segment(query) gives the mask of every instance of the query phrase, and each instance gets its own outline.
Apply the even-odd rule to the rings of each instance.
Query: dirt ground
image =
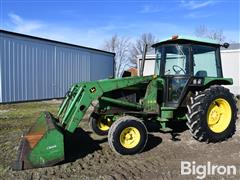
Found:
[[[197,165],[206,165],[208,161],[215,165],[229,165],[237,167],[237,171],[236,175],[207,175],[205,179],[240,179],[240,127],[238,122],[236,134],[232,138],[225,142],[214,144],[207,144],[198,142],[192,138],[190,134],[183,124],[176,125],[183,131],[177,137],[180,141],[173,141],[171,134],[164,134],[157,131],[158,127],[148,123],[149,133],[149,140],[145,149],[142,153],[131,156],[123,156],[117,155],[112,151],[108,145],[106,137],[101,137],[94,134],[89,130],[87,119],[83,120],[80,125],[81,127],[76,132],[71,140],[69,140],[69,148],[66,153],[66,161],[53,167],[34,169],[22,171],[12,171],[10,167],[11,163],[16,157],[19,141],[23,132],[26,132],[38,116],[40,111],[49,111],[55,114],[59,105],[59,101],[52,101],[23,103],[7,105],[0,105],[0,179],[110,179],[178,179],[196,179],[197,175],[181,175],[181,161],[186,161],[193,162]]]

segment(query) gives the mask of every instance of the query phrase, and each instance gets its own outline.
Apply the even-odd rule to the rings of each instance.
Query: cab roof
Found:
[[[181,36],[176,35],[171,37],[170,37],[152,45],[152,47],[156,47],[163,44],[174,43],[189,43],[202,44],[206,44],[214,46],[220,46],[219,42],[218,41],[206,38],[202,38],[191,36],[185,36],[181,35]]]

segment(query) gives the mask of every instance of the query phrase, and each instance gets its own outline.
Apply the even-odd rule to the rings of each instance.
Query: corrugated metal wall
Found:
[[[10,34],[0,31],[0,102],[9,102],[56,98],[63,97],[70,85],[77,82],[94,80],[106,78],[113,75],[114,58],[113,54],[82,47],[73,46],[46,40],[36,39],[15,34]]]

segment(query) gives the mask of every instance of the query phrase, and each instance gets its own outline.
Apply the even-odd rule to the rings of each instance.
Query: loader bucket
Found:
[[[23,136],[20,144],[19,149],[17,160],[12,166],[13,170],[21,170],[42,167],[51,166],[59,162],[64,160],[64,136],[59,128],[56,123],[56,119],[48,112],[43,112],[37,120],[35,124],[31,127],[28,133],[24,136]]]

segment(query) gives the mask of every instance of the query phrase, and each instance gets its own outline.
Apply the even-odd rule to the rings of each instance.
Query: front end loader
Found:
[[[18,170],[41,167],[50,166],[58,163],[64,160],[64,132],[68,132],[73,133],[78,126],[80,122],[85,114],[88,108],[94,100],[102,99],[103,100],[113,102],[121,106],[129,107],[131,109],[140,109],[143,107],[136,103],[129,103],[111,98],[103,97],[103,94],[109,92],[116,90],[140,84],[147,84],[154,77],[149,76],[147,77],[128,77],[124,79],[111,79],[94,82],[81,83],[73,85],[69,92],[67,94],[60,108],[56,117],[48,112],[43,112],[34,125],[32,126],[27,134],[23,136],[19,148],[19,152],[18,156],[17,161],[13,163],[13,169]]]
[[[199,141],[208,142],[218,142],[231,138],[236,129],[237,109],[235,99],[228,89],[220,85],[230,85],[233,83],[231,78],[224,78],[222,74],[220,51],[221,46],[227,47],[227,43],[222,45],[212,40],[200,39],[188,37],[174,36],[172,38],[165,40],[153,45],[156,51],[155,68],[155,74],[151,76],[127,77],[116,79],[109,79],[92,82],[83,82],[75,84],[71,87],[60,107],[56,116],[48,112],[43,112],[36,122],[22,138],[19,148],[19,152],[17,160],[13,165],[13,169],[19,170],[42,167],[51,166],[63,161],[65,156],[64,147],[64,137],[66,133],[73,133],[78,127],[86,112],[89,106],[95,106],[89,120],[89,124],[93,132],[99,135],[107,135],[109,144],[112,150],[121,155],[140,153],[145,147],[148,137],[148,132],[145,125],[148,121],[152,121],[160,125],[160,131],[165,132],[172,132],[170,123],[176,123],[179,121],[185,121],[193,138]],[[143,56],[143,64],[141,70],[143,74],[145,56]]]

